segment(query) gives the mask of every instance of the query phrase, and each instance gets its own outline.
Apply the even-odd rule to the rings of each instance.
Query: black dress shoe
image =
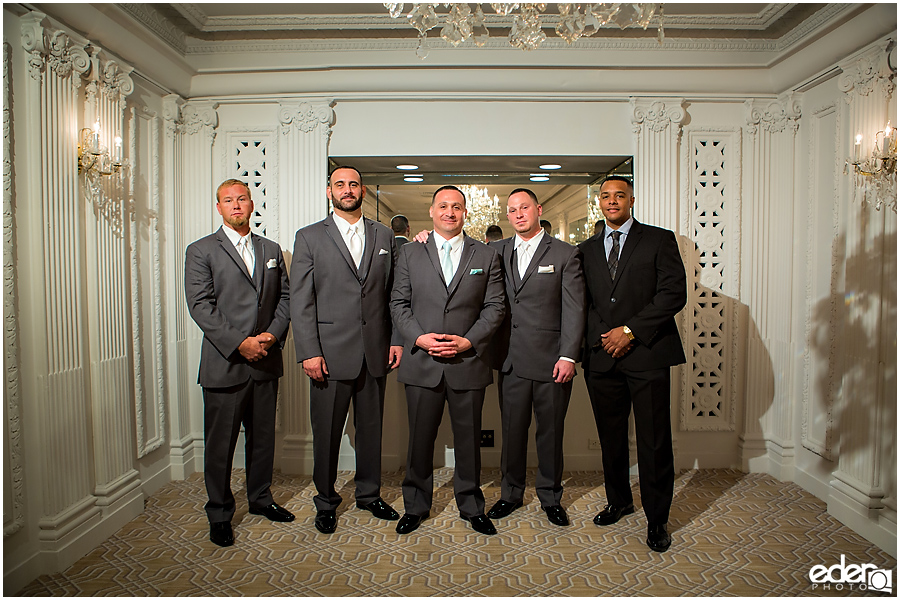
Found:
[[[491,519],[498,519],[506,517],[519,508],[523,506],[523,502],[508,502],[501,499],[487,512],[487,517]]]
[[[271,521],[276,522],[290,522],[295,520],[294,514],[273,502],[272,504],[261,508],[250,508],[249,513],[251,514],[264,516]]]
[[[210,523],[210,541],[218,546],[227,547],[234,544],[233,529],[230,521],[224,521],[222,522],[214,522]]]
[[[325,534],[332,534],[336,529],[337,520],[336,519],[336,510],[318,510],[314,523],[317,530]]]
[[[559,505],[551,506],[543,508],[547,516],[550,523],[559,526],[568,526],[570,523],[565,509]]]
[[[652,525],[648,526],[648,531],[646,543],[651,550],[658,552],[664,552],[671,546],[671,538],[668,534],[665,523],[661,525]]]
[[[364,505],[357,502],[356,506],[361,509],[370,511],[375,517],[386,520],[393,521],[399,519],[399,514],[389,505],[382,499],[379,498],[369,503]]]
[[[635,510],[633,503],[623,507],[619,507],[608,505],[598,514],[594,517],[593,522],[597,525],[605,526],[614,524],[620,520],[622,516],[633,514]]]
[[[460,515],[462,519],[469,522],[474,530],[485,535],[495,535],[497,531],[490,519],[484,515],[479,515],[471,517],[467,517]]]
[[[425,516],[421,516],[409,514],[404,514],[400,520],[396,528],[396,532],[400,534],[407,534],[417,529],[420,525],[428,516],[427,513]]]

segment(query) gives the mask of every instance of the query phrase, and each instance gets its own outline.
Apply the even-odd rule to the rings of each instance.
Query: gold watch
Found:
[[[636,338],[630,328],[626,325],[623,326],[623,331],[626,336],[627,336],[629,340],[633,341]]]

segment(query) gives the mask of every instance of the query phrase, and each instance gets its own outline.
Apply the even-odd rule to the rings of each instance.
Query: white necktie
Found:
[[[442,255],[441,264],[445,282],[448,288],[453,276],[453,267],[452,260],[450,255],[451,245],[449,241],[445,241],[442,245]]]
[[[518,267],[520,278],[524,278],[527,269],[530,263],[531,255],[531,244],[523,244],[519,246],[518,259]]]
[[[242,238],[241,239],[238,245],[239,253],[245,264],[248,272],[252,278],[253,272],[253,255],[250,248],[250,235]]]
[[[353,260],[358,269],[361,261],[363,251],[362,242],[359,234],[357,225],[355,224],[350,227],[349,247],[349,251]]]

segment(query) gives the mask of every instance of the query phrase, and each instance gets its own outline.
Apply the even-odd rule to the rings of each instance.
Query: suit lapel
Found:
[[[640,242],[642,235],[642,227],[640,223],[635,220],[632,224],[624,243],[620,251],[616,277],[612,284],[612,290],[614,290],[621,279],[621,276],[627,266],[628,262],[636,247]]]
[[[444,281],[442,269],[436,246],[435,237],[436,233],[432,232],[425,244],[425,250],[433,265],[440,281],[444,284],[444,288],[447,289],[447,282]]]
[[[243,260],[238,253],[236,248],[222,229],[222,227],[220,227],[216,234],[217,239],[225,252],[231,257],[235,264],[235,265],[252,284],[253,282]]]
[[[362,217],[365,230],[365,244],[360,266],[359,271],[360,280],[365,281],[371,266],[374,255],[374,251],[377,246],[376,229],[373,221]]]
[[[334,220],[333,214],[329,214],[323,222],[325,230],[343,257],[355,276],[358,275],[358,271],[340,232],[337,225]]]
[[[551,244],[549,236],[545,233],[540,245],[535,249],[530,262],[526,270],[525,274],[521,276],[521,282],[518,289],[520,289],[537,268],[540,262],[540,261],[547,252]]]
[[[475,244],[473,240],[467,236],[464,235],[463,246],[458,268],[457,268],[453,279],[448,287],[448,292],[451,297],[458,287],[464,274],[468,268],[468,265],[475,251]]]
[[[253,281],[254,285],[258,290],[262,288],[262,283],[266,268],[266,264],[265,248],[261,238],[257,235],[251,234],[251,239],[254,249],[255,257],[254,274]]]

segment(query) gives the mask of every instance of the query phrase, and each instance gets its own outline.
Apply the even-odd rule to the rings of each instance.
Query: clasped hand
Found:
[[[460,353],[473,348],[471,342],[467,339],[461,336],[449,334],[445,334],[428,333],[419,336],[416,341],[417,346],[427,351],[429,355],[436,357],[452,357]]]
[[[255,362],[268,355],[266,350],[272,346],[277,339],[270,333],[265,333],[246,338],[239,346],[238,351],[244,358],[250,362]]]
[[[632,347],[633,343],[624,332],[624,325],[613,329],[606,333],[601,335],[601,343],[604,350],[614,358],[618,358],[624,356]]]

